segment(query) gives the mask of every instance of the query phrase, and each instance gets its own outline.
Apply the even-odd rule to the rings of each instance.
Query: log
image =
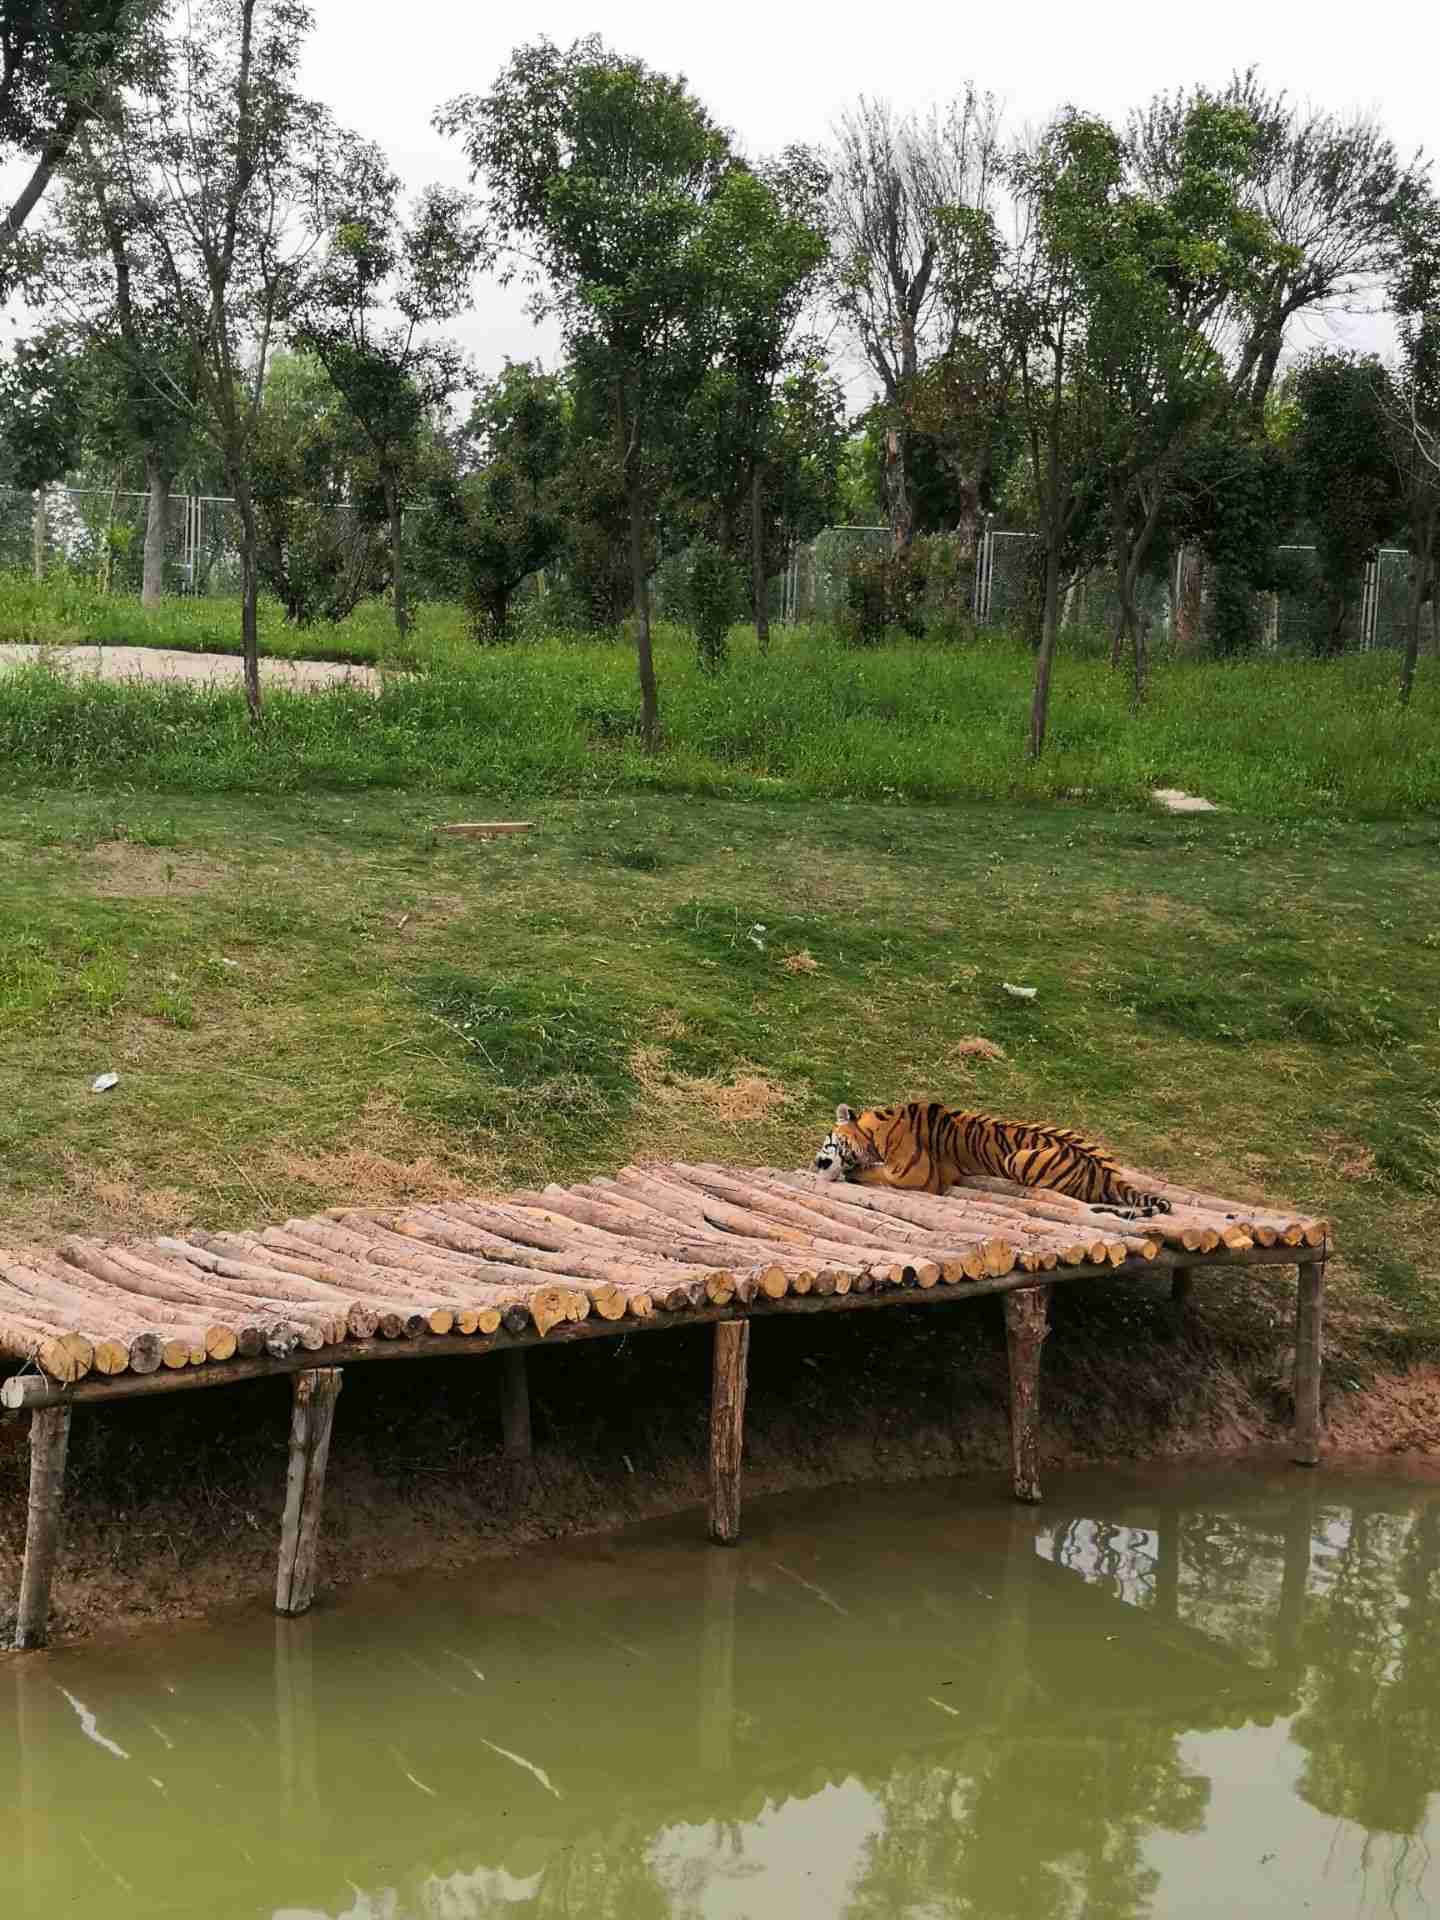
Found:
[[[659,1171],[622,1170],[619,1178],[648,1204],[685,1222],[697,1215],[702,1224],[713,1225],[808,1256],[817,1255],[827,1260],[860,1260],[889,1279],[891,1284],[933,1286],[942,1274],[939,1263],[922,1254],[910,1256],[879,1244],[866,1247],[793,1228],[720,1199],[707,1197],[686,1186],[665,1180]]]
[[[710,1430],[708,1527],[710,1540],[721,1545],[736,1545],[740,1536],[742,1454],[750,1321],[719,1322],[715,1327]]]
[[[1253,1222],[1261,1222],[1275,1229],[1283,1244],[1319,1247],[1331,1235],[1331,1222],[1327,1219],[1298,1216],[1278,1209],[1258,1206],[1201,1192],[1138,1170],[1121,1167],[1122,1176],[1135,1185],[1187,1206],[1218,1214],[1224,1219],[1243,1226]]]
[[[94,1362],[94,1346],[76,1333],[56,1333],[48,1324],[17,1315],[7,1308],[0,1312],[0,1353],[25,1362],[38,1364],[52,1379],[63,1384],[72,1384],[90,1372]]]
[[[97,1246],[73,1236],[62,1242],[60,1256],[70,1271],[87,1274],[123,1296],[115,1307],[140,1319],[154,1321],[161,1330],[161,1364],[174,1369],[206,1362],[211,1344],[228,1348],[225,1359],[236,1351],[233,1329],[217,1321],[204,1322],[199,1316],[208,1302],[192,1288],[163,1276],[140,1276]]]
[[[276,1272],[294,1281],[304,1281],[316,1290],[313,1297],[318,1301],[337,1300],[343,1303],[347,1336],[354,1338],[370,1338],[378,1331],[380,1311],[371,1301],[351,1298],[336,1274],[321,1262],[308,1260],[299,1255],[267,1245],[256,1235],[236,1234],[197,1235],[191,1243],[221,1257],[232,1256],[247,1263],[259,1262],[266,1270]]]
[[[1170,1296],[1172,1304],[1178,1309],[1183,1309],[1188,1302],[1191,1293],[1193,1270],[1187,1267],[1178,1267],[1172,1270]]]
[[[163,1337],[150,1326],[137,1332],[133,1320],[164,1323],[166,1316],[161,1308],[138,1311],[129,1319],[130,1297],[121,1295],[118,1304],[112,1290],[68,1267],[50,1263],[40,1256],[35,1264],[11,1262],[0,1265],[6,1311],[18,1310],[25,1319],[40,1322],[47,1337],[55,1337],[55,1319],[66,1318],[91,1342],[106,1340],[107,1360],[116,1341],[124,1347],[130,1370],[143,1374],[155,1371],[161,1364]]]
[[[13,1645],[18,1652],[44,1646],[48,1636],[51,1585],[59,1548],[64,1492],[64,1475],[72,1413],[67,1405],[35,1410],[30,1417],[30,1477],[25,1551]]]
[[[1106,1255],[1093,1250],[1114,1238],[1126,1225],[1110,1213],[1052,1189],[1017,1189],[1012,1183],[989,1176],[968,1175],[956,1186],[947,1191],[952,1195],[974,1191],[1002,1198],[1007,1208],[1076,1228],[1084,1237],[1090,1259],[1104,1259]],[[1145,1228],[1169,1245],[1181,1246],[1189,1251],[1209,1251],[1220,1242],[1216,1227],[1183,1220],[1177,1223],[1164,1215],[1145,1222]]]
[[[155,1392],[190,1391],[294,1372],[306,1362],[238,1360],[146,1378],[87,1379],[65,1388],[35,1372],[0,1380],[0,1406],[10,1410],[126,1399]],[[846,1297],[777,1300],[765,1297],[758,1288],[746,1311],[757,1316],[866,1309],[909,1303],[953,1303],[956,1296],[949,1288],[898,1292],[885,1288],[865,1290],[857,1283]],[[345,1363],[472,1355],[492,1350],[468,1338],[454,1335],[411,1342],[354,1341],[345,1348]],[[705,1306],[682,1320],[661,1313],[636,1323],[634,1331],[658,1331],[685,1324],[715,1324],[735,1318],[735,1309]],[[1034,1287],[1032,1276],[1018,1271],[998,1278],[985,1277],[963,1290],[965,1300]],[[1212,1258],[1202,1264],[1214,1266],[1274,1266],[1277,1250],[1258,1248]],[[1114,1279],[1112,1267],[1087,1266],[1058,1269],[1046,1285]],[[610,1323],[589,1320],[562,1328],[556,1341],[613,1336],[617,1329]],[[508,1346],[507,1333],[521,1346],[538,1343],[527,1316],[499,1337],[503,1348]],[[1168,1250],[1151,1264],[1150,1272],[1167,1273],[1180,1265],[1196,1265],[1195,1259]],[[1295,1249],[1286,1249],[1286,1264],[1319,1263],[1318,1253],[1297,1262]]]
[[[1010,1425],[1013,1492],[1017,1500],[1033,1504],[1041,1499],[1038,1469],[1038,1405],[1040,1354],[1048,1329],[1048,1288],[1017,1289],[1005,1294],[1005,1316],[1010,1379]]]
[[[426,1278],[436,1292],[444,1292],[453,1282],[454,1266],[446,1267],[443,1281],[438,1279],[442,1263],[412,1250],[406,1242],[386,1231],[375,1246],[369,1262],[352,1262],[335,1255],[321,1256],[319,1249],[297,1239],[285,1248],[261,1244],[266,1255],[316,1279],[323,1276],[350,1295],[361,1289],[364,1296],[353,1301],[346,1320],[351,1338],[367,1338],[377,1330],[385,1338],[400,1337],[407,1328],[395,1302],[412,1297],[405,1293],[392,1296],[387,1291],[395,1276],[387,1271],[394,1265]],[[455,1331],[466,1333],[494,1333],[501,1324],[502,1306],[468,1303],[463,1297],[465,1289],[456,1289]],[[290,1249],[306,1245],[313,1259]],[[488,1297],[491,1290],[482,1288],[477,1290]]]
[[[1293,1458],[1297,1464],[1312,1466],[1319,1464],[1321,1431],[1321,1393],[1323,1358],[1323,1326],[1324,1262],[1309,1262],[1298,1269],[1294,1386],[1294,1437]]]
[[[532,1425],[526,1356],[523,1350],[508,1350],[502,1354],[500,1393],[503,1448],[511,1498],[525,1498],[531,1489],[533,1473]]]
[[[342,1382],[340,1369],[307,1369],[295,1375],[286,1492],[276,1589],[276,1611],[286,1616],[307,1612],[314,1598],[321,1512],[335,1406]]]
[[[653,1278],[654,1268],[631,1260],[594,1254],[581,1250],[553,1251],[508,1241],[496,1233],[450,1217],[435,1208],[417,1208],[396,1222],[395,1232],[482,1258],[574,1281],[587,1292],[593,1309],[605,1319],[618,1319],[633,1311],[639,1316],[650,1309],[648,1290]],[[642,1303],[631,1309],[631,1300]]]

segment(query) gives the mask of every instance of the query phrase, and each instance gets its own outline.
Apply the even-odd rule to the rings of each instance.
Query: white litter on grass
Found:
[[[1152,799],[1167,811],[1174,813],[1190,813],[1218,811],[1216,805],[1207,799],[1176,789],[1152,789]]]
[[[1015,998],[1028,1001],[1034,1000],[1039,989],[1013,984],[1007,981],[1002,981],[1002,987],[1005,992]]]
[[[118,1084],[119,1074],[112,1071],[103,1073],[98,1076],[92,1081],[90,1089],[93,1093],[104,1093]]]

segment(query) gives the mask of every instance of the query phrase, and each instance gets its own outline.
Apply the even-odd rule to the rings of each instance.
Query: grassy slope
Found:
[[[758,805],[647,796],[544,801],[534,836],[489,845],[436,839],[430,825],[473,809],[405,795],[120,799],[55,793],[0,801],[0,1169],[5,1237],[258,1220],[349,1198],[378,1200],[446,1186],[575,1176],[651,1152],[800,1162],[837,1101],[925,1091],[1090,1128],[1135,1161],[1208,1186],[1306,1203],[1339,1222],[1341,1288],[1402,1309],[1418,1330],[1440,1328],[1439,934],[1434,929],[1434,827],[1265,827],[1225,817],[1129,820],[1072,809]],[[88,1080],[109,1067],[122,1075],[114,1093],[92,1097]],[[966,1053],[971,1035],[1004,1048],[999,1062]],[[1005,995],[1002,979],[1037,987],[1033,1005]]]

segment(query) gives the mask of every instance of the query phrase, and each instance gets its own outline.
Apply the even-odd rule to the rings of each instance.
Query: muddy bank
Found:
[[[693,1329],[532,1353],[530,1364],[536,1447],[535,1485],[527,1498],[508,1491],[500,1453],[497,1360],[483,1358],[349,1369],[339,1405],[327,1490],[321,1587],[348,1586],[382,1572],[465,1567],[543,1539],[610,1528],[703,1502],[710,1353],[709,1330]],[[72,1432],[66,1543],[54,1593],[53,1634],[71,1640],[101,1629],[190,1618],[272,1590],[286,1462],[289,1384],[268,1382],[76,1411]],[[965,1474],[1000,1475],[1006,1467],[1006,1364],[1000,1305],[992,1300],[761,1324],[752,1340],[746,1490],[751,1496],[799,1487]],[[1180,1316],[1150,1281],[1088,1292],[1056,1288],[1044,1367],[1042,1465],[1246,1453],[1284,1444],[1289,1420],[1289,1274],[1217,1273]],[[1379,1319],[1332,1314],[1326,1395],[1327,1445],[1338,1453],[1421,1453],[1440,1449],[1440,1360]],[[24,1534],[27,1460],[25,1419],[0,1418],[0,1637],[13,1619]]]

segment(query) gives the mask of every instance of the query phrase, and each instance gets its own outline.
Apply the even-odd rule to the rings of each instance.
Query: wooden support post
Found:
[[[1319,1260],[1298,1267],[1294,1386],[1294,1434],[1293,1459],[1297,1464],[1316,1466],[1320,1456],[1324,1268]]]
[[[1170,1296],[1171,1302],[1177,1310],[1183,1310],[1188,1302],[1192,1288],[1193,1270],[1188,1267],[1177,1267],[1172,1270]]]
[[[72,1414],[68,1405],[37,1410],[30,1415],[30,1476],[26,1544],[13,1646],[17,1651],[43,1647],[48,1636],[51,1584],[58,1551],[63,1508],[64,1474]]]
[[[1041,1499],[1038,1471],[1038,1397],[1041,1348],[1048,1332],[1048,1287],[1009,1290],[1004,1296],[1010,1379],[1010,1422],[1013,1488],[1015,1499],[1034,1504]]]
[[[1168,1625],[1177,1624],[1179,1616],[1179,1595],[1182,1565],[1183,1533],[1182,1515],[1171,1509],[1165,1509],[1156,1514],[1156,1563],[1154,1601],[1156,1617]]]
[[[1286,1514],[1281,1584],[1274,1631],[1274,1665],[1290,1686],[1296,1685],[1300,1677],[1301,1640],[1310,1573],[1315,1516],[1312,1483],[1306,1483],[1295,1494]]]
[[[506,1350],[501,1357],[501,1412],[504,1454],[510,1491],[512,1498],[525,1497],[530,1492],[533,1481],[533,1459],[531,1413],[526,1354],[523,1349]]]
[[[276,1588],[276,1611],[287,1616],[304,1613],[313,1602],[325,1476],[336,1402],[343,1381],[340,1368],[305,1370],[294,1375],[288,1475]]]
[[[740,1530],[742,1450],[750,1325],[748,1320],[716,1323],[713,1360],[709,1477],[709,1537],[717,1544],[733,1545],[738,1541]]]

